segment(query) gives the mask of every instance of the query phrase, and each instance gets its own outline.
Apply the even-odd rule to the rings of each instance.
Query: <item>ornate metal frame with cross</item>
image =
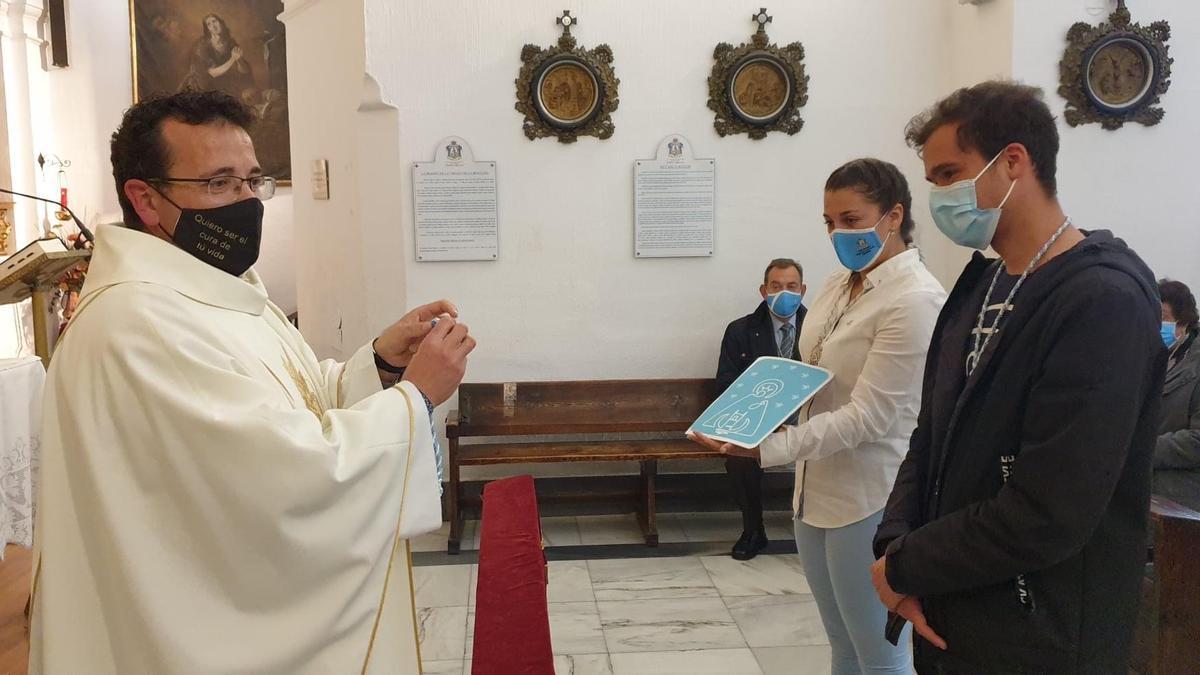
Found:
[[[1073,24],[1067,33],[1068,46],[1060,63],[1060,85],[1057,92],[1068,101],[1063,119],[1072,126],[1098,122],[1104,129],[1117,130],[1129,121],[1149,126],[1157,124],[1164,116],[1164,109],[1154,106],[1169,87],[1172,59],[1168,55],[1169,24],[1165,21],[1157,21],[1145,27],[1133,22],[1124,0],[1118,0],[1118,6],[1105,23],[1095,26],[1082,22]]]
[[[763,8],[751,18],[758,26],[750,42],[734,47],[727,43],[719,43],[714,50],[715,63],[709,78],[709,108],[715,112],[714,127],[720,136],[747,133],[751,139],[763,139],[769,131],[781,131],[791,135],[797,133],[803,125],[799,109],[807,103],[808,77],[803,63],[804,49],[800,42],[794,42],[782,48],[770,43],[765,28],[774,18]]]
[[[591,49],[580,48],[570,30],[579,22],[568,10],[555,20],[563,31],[556,46],[544,49],[532,44],[525,45],[521,52],[522,67],[516,81],[516,110],[524,114],[523,132],[531,140],[554,135],[561,143],[572,143],[580,136],[594,136],[600,139],[611,138],[615,128],[611,118],[619,103],[617,90],[619,83],[612,66],[614,53],[606,43]]]

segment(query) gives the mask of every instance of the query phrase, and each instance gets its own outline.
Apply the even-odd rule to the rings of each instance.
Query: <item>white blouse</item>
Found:
[[[922,262],[915,248],[893,257],[865,275],[863,291],[853,303],[849,303],[850,271],[843,269],[832,274],[814,300],[805,319],[800,336],[800,353],[804,360],[832,371],[833,380],[801,411],[800,424],[772,434],[760,447],[762,467],[797,462],[793,505],[796,516],[813,527],[843,528],[884,508],[917,421],[925,360],[934,327],[947,293]],[[812,360],[821,337],[826,333],[817,362]]]

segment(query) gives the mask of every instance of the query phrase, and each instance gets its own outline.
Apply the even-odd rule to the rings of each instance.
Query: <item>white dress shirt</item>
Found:
[[[925,360],[935,323],[947,293],[921,261],[917,250],[910,248],[866,274],[863,291],[853,303],[849,303],[850,271],[843,269],[832,274],[814,300],[805,319],[800,336],[800,355],[809,364],[821,335],[831,326],[816,364],[833,372],[831,382],[801,411],[800,424],[770,435],[760,448],[763,468],[797,462],[794,511],[805,523],[815,527],[838,528],[857,522],[884,508],[917,420]]]

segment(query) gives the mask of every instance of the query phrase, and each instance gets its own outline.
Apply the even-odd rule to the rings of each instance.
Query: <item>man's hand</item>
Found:
[[[886,564],[887,558],[886,555],[876,560],[871,567],[871,575],[872,583],[882,604],[890,611],[895,612],[897,607],[905,597],[893,591],[888,583],[886,576]]]
[[[403,379],[412,383],[435,405],[439,405],[448,399],[461,382],[465,373],[467,356],[476,346],[475,340],[469,336],[467,326],[445,317],[431,330],[426,333],[406,369]]]
[[[882,604],[891,612],[898,614],[909,622],[917,633],[930,643],[942,650],[947,650],[947,644],[928,624],[919,599],[913,596],[904,596],[897,593],[890,587],[886,577],[887,555],[874,562],[871,568],[872,583]]]
[[[731,456],[747,457],[754,459],[760,459],[760,453],[758,447],[748,449],[728,443],[722,443],[706,436],[698,432],[688,432],[687,437],[694,442],[713,451],[719,452],[724,455]]]
[[[431,320],[437,317],[447,316],[457,318],[458,312],[454,305],[446,300],[440,300],[416,308],[407,313],[398,321],[383,331],[374,346],[376,353],[389,364],[398,368],[403,368],[408,366],[422,341],[433,328]]]

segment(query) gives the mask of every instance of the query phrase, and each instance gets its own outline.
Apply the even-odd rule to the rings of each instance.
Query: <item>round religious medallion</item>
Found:
[[[1085,92],[1092,103],[1103,112],[1115,114],[1137,107],[1150,96],[1158,74],[1158,65],[1151,49],[1135,35],[1130,33],[1118,33],[1096,43],[1084,55],[1084,78]]]
[[[756,125],[768,125],[783,114],[791,97],[793,85],[790,75],[776,57],[759,53],[748,55],[735,65],[729,81],[727,94],[731,110],[747,124]]]
[[[533,96],[538,112],[549,124],[561,128],[573,128],[586,124],[598,111],[603,95],[603,85],[587,63],[570,56],[549,59],[540,69],[533,79]]]

